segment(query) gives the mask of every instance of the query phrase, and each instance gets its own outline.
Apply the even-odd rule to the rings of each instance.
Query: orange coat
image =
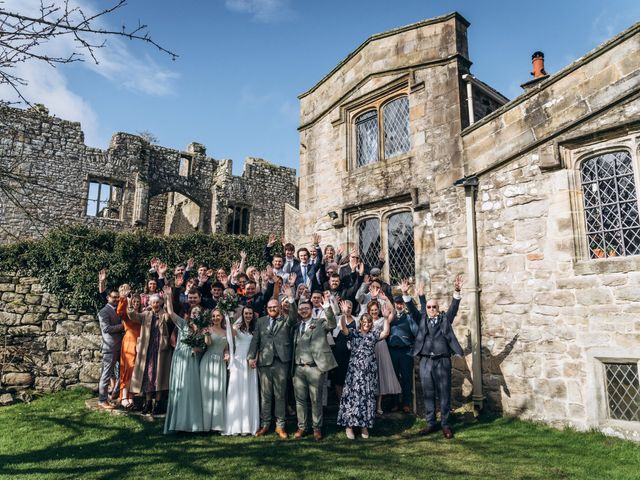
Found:
[[[123,321],[125,332],[122,342],[120,358],[120,397],[122,400],[122,393],[124,388],[128,388],[133,374],[136,356],[136,347],[138,338],[140,334],[141,325],[130,320],[127,314],[127,299],[121,298],[116,310],[117,314]]]

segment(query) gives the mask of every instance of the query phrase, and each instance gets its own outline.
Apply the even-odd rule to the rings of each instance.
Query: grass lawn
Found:
[[[339,479],[365,478],[436,479],[444,478],[479,479],[640,479],[640,445],[607,437],[596,433],[580,433],[570,430],[560,431],[527,422],[504,418],[457,426],[455,439],[447,442],[439,432],[426,438],[416,436],[416,431],[425,424],[411,416],[394,415],[377,423],[369,440],[349,441],[330,415],[325,440],[317,445],[310,439],[280,441],[272,434],[259,439],[251,437],[222,437],[212,434],[183,434],[168,436],[162,434],[163,423],[87,410],[84,403],[92,393],[78,389],[46,396],[31,403],[0,408],[0,478],[63,478],[100,479],[173,478],[293,479],[308,478]]]

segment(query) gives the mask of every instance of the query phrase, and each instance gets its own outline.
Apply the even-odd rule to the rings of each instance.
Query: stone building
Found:
[[[194,231],[245,234],[263,234],[283,228],[285,203],[297,203],[296,170],[274,165],[262,159],[247,158],[242,176],[232,176],[232,160],[216,160],[207,156],[204,145],[192,142],[184,152],[151,144],[139,136],[122,133],[113,135],[109,149],[102,150],[85,146],[80,124],[49,116],[45,107],[37,105],[27,110],[5,107],[0,109],[0,159],[3,176],[0,197],[0,241],[40,235],[54,225],[82,223],[121,230],[144,228],[159,234],[186,233]]]
[[[546,75],[536,54],[536,76],[517,99],[509,100],[471,75],[466,33],[469,23],[456,12],[370,37],[300,98],[300,157],[299,208],[286,206],[285,233],[302,244],[313,230],[322,232],[323,243],[355,245],[367,261],[385,255],[384,274],[392,281],[408,276],[426,282],[431,295],[447,304],[456,273],[466,276],[464,304],[454,326],[468,356],[455,362],[454,392],[458,402],[471,402],[497,412],[582,428],[592,428],[640,439],[640,223],[637,192],[640,176],[640,23],[632,27],[553,75]]]

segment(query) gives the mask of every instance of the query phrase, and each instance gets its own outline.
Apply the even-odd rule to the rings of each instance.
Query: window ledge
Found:
[[[636,441],[640,440],[640,422],[611,419],[604,419],[599,422],[598,426],[601,431],[606,434],[610,434],[627,439]]]
[[[116,224],[124,223],[122,219],[117,219],[105,217],[99,217],[90,215],[86,215],[83,217],[91,221],[110,222]]]
[[[383,159],[363,166],[350,168],[346,173],[349,175],[367,175],[371,173],[371,170],[380,169],[384,169],[397,163],[409,162],[410,164],[413,159],[413,153],[409,152],[404,154],[398,155],[387,159]]]
[[[613,273],[623,273],[640,270],[640,255],[635,255],[633,256],[628,256],[612,257],[601,259],[582,260],[574,261],[574,273],[582,275],[600,274]]]

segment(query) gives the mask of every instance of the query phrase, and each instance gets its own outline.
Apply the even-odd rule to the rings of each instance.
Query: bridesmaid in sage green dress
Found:
[[[226,423],[227,362],[229,361],[229,354],[223,313],[215,308],[212,312],[212,325],[207,328],[207,334],[205,340],[207,344],[207,349],[200,361],[200,377],[203,412],[203,423],[205,431],[224,431]]]
[[[181,340],[189,333],[189,322],[175,314],[173,310],[171,287],[165,287],[165,304],[169,316],[175,324],[178,332],[176,346],[172,360],[169,387],[169,395],[164,430],[165,434],[176,431],[195,432],[204,431],[202,411],[202,403],[199,373],[199,362],[202,354],[193,350],[190,346],[183,344]],[[192,317],[201,313],[200,307],[194,307],[191,312]]]

